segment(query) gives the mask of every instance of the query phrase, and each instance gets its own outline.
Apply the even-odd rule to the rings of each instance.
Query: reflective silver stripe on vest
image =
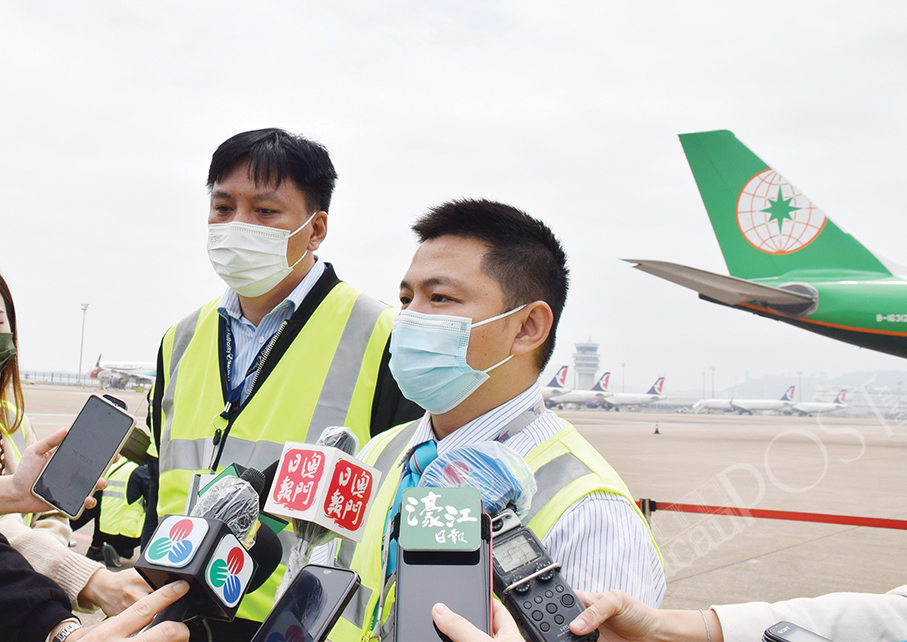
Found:
[[[175,469],[175,450],[170,438],[173,402],[179,364],[194,334],[202,308],[200,308],[193,313],[182,319],[175,328],[170,360],[169,377],[167,386],[162,397],[161,410],[165,418],[160,437],[159,467],[161,471],[171,470]],[[201,465],[195,465],[189,469],[194,470],[201,468]]]
[[[363,328],[374,328],[381,314],[388,306],[364,294],[360,294],[353,305],[329,368],[312,417],[306,439],[307,443],[315,443],[326,426],[344,426],[347,417],[358,377],[372,332],[364,332]]]
[[[241,462],[243,466],[255,468],[260,471],[280,458],[284,444],[262,440],[254,441],[232,436],[226,441],[221,461],[226,466],[235,462]],[[204,467],[204,455],[206,446],[212,442],[210,437],[205,437],[194,440],[186,439],[174,439],[170,461],[174,469],[189,470],[193,471]]]
[[[104,497],[117,498],[125,500],[125,493],[118,491],[114,491],[108,488],[101,492]]]
[[[403,429],[390,441],[379,455],[373,467],[380,470],[384,480],[402,454],[402,450],[412,438],[419,424],[418,419]],[[365,626],[366,610],[370,598],[373,592],[372,588],[361,585],[351,601],[343,612],[342,617],[361,629]],[[342,540],[337,557],[338,565],[346,568],[350,568],[357,544],[348,540]]]
[[[551,501],[558,492],[571,483],[593,472],[584,463],[571,453],[565,453],[553,459],[539,468],[535,473],[538,489],[532,501],[528,515],[521,520],[524,525],[529,523],[543,507]]]
[[[20,455],[24,454],[27,447],[26,441],[24,433],[24,429],[21,428],[11,435],[12,441],[15,446],[18,450]]]

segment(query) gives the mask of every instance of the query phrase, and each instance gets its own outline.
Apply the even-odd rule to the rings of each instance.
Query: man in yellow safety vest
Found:
[[[429,464],[431,457],[474,443],[500,441],[519,453],[534,472],[539,489],[524,521],[537,534],[574,588],[597,592],[617,587],[657,608],[666,588],[660,552],[626,485],[606,461],[574,428],[545,407],[537,379],[554,349],[555,331],[566,300],[568,277],[565,253],[547,225],[512,207],[483,199],[448,202],[433,209],[412,227],[421,243],[399,288],[403,311],[395,320],[390,345],[390,367],[404,395],[427,410],[422,419],[398,427],[372,439],[359,456],[384,473],[360,543],[336,542],[318,549],[312,561],[333,560],[358,571],[363,583],[329,637],[335,642],[357,642],[371,637],[393,641],[394,550],[383,551],[387,529],[399,507],[395,506],[398,483]]]
[[[348,425],[362,441],[422,412],[403,397],[389,372],[387,346],[395,311],[340,280],[332,267],[314,254],[326,239],[328,214],[336,173],[326,149],[318,143],[276,128],[240,133],[224,142],[213,154],[207,184],[210,191],[207,250],[211,265],[228,286],[226,292],[178,322],[165,334],[160,348],[151,403],[151,425],[159,457],[152,481],[156,491],[156,515],[185,513],[188,497],[198,485],[200,474],[215,472],[234,462],[262,470],[279,457],[285,441],[315,441],[326,426]],[[244,597],[233,623],[208,622],[214,640],[249,640],[271,608],[284,569],[282,565],[260,589]],[[293,536],[292,530],[281,533],[285,551],[289,551]],[[207,631],[193,629],[193,637],[207,638]]]

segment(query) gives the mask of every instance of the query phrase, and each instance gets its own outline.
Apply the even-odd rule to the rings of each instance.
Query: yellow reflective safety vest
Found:
[[[113,465],[106,475],[108,486],[101,492],[99,526],[101,533],[137,538],[141,536],[145,515],[145,510],[140,498],[131,504],[127,502],[126,492],[129,478],[138,465],[127,458]]]
[[[382,471],[382,481],[369,515],[360,545],[344,539],[338,547],[337,565],[354,569],[359,573],[362,584],[329,636],[333,642],[363,642],[371,637],[379,598],[384,588],[381,548],[386,520],[402,473],[403,458],[419,423],[411,422],[375,437],[365,459],[366,463]],[[538,487],[529,511],[522,521],[542,540],[566,510],[586,495],[599,491],[621,495],[628,500],[644,524],[663,565],[663,560],[647,523],[622,479],[600,454],[565,420],[564,427],[530,452],[524,459],[535,474]],[[387,597],[381,613],[383,639],[392,625],[393,587],[387,587]]]
[[[169,329],[161,345],[163,372],[159,422],[160,427],[158,515],[184,513],[188,489],[196,472],[209,472],[216,456],[219,470],[234,462],[262,470],[280,457],[285,441],[315,442],[327,426],[348,426],[363,444],[369,439],[372,405],[383,355],[396,311],[337,280],[307,319],[299,319],[299,309],[281,330],[271,353],[265,358],[253,389],[244,404],[225,409],[227,393],[221,323],[225,323],[217,312],[217,298]],[[244,597],[236,616],[261,622],[269,612],[285,568],[282,564],[260,589]],[[295,538],[290,528],[280,534],[286,558]]]
[[[0,432],[5,439],[6,444],[12,447],[12,452],[5,452],[5,458],[8,459],[12,458],[17,464],[21,459],[22,453],[35,439],[33,433],[25,434],[31,430],[30,425],[24,416],[19,428],[15,433],[10,434],[7,426],[3,421],[4,417],[19,417],[22,413],[13,403],[5,399],[0,399],[0,409],[7,412],[0,412]],[[27,526],[31,526],[34,522],[34,514],[23,514],[22,516]]]

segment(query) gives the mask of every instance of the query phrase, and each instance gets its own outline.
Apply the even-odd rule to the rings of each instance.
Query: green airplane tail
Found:
[[[795,271],[836,274],[859,272],[890,275],[890,271],[856,239],[839,228],[803,194],[738,141],[731,131],[721,130],[680,135],[680,139],[731,276],[747,279],[777,277]]]

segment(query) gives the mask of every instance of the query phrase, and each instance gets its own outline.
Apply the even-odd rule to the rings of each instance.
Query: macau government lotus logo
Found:
[[[203,519],[179,516],[168,516],[158,528],[155,534],[160,536],[151,542],[145,553],[146,559],[156,565],[177,568],[183,567],[190,563],[196,552],[208,529],[208,523]]]
[[[302,628],[297,625],[291,625],[287,630],[282,633],[278,632],[273,632],[269,634],[265,641],[266,642],[305,642],[306,637]]]
[[[827,220],[823,212],[781,175],[772,169],[766,169],[749,180],[739,194],[736,207],[737,220],[740,231],[751,245],[762,252],[778,255],[793,253],[805,247],[819,236]]]
[[[254,564],[250,556],[234,536],[226,535],[221,540],[207,567],[205,577],[207,583],[228,607],[236,606],[242,597],[254,570]]]

